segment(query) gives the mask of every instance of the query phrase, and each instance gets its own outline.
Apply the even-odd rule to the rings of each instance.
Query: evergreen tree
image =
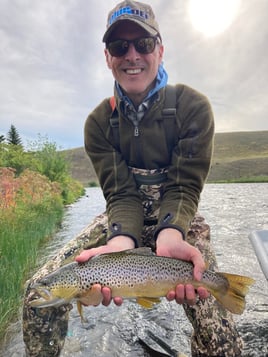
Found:
[[[5,136],[4,135],[0,135],[0,143],[5,141]]]
[[[7,134],[7,141],[9,144],[18,145],[22,146],[22,141],[16,128],[14,125],[11,125],[10,129]]]

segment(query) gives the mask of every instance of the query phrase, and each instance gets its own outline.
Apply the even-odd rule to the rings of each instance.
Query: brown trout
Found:
[[[78,310],[82,318],[82,305],[98,305],[102,300],[102,295],[94,287],[94,283],[111,288],[113,297],[118,296],[125,298],[135,298],[138,303],[145,307],[149,308],[156,303],[178,284],[191,284],[196,288],[203,286],[229,311],[236,314],[242,314],[245,308],[245,296],[254,280],[249,277],[207,270],[203,274],[202,281],[193,280],[193,267],[192,263],[172,258],[157,256],[153,254],[150,248],[139,248],[137,249],[95,256],[85,263],[73,262],[61,267],[54,272],[46,276],[34,284],[32,288],[37,298],[31,301],[31,307],[41,308],[66,304],[70,303],[73,299],[77,300]]]

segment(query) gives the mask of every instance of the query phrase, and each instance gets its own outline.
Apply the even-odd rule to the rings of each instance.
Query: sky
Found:
[[[83,128],[86,117],[104,98],[113,95],[113,77],[106,65],[103,49],[102,37],[105,31],[107,14],[119,1],[108,0],[0,0],[0,135],[6,135],[11,125],[15,126],[25,145],[41,136],[56,144],[61,148],[68,149],[83,146]],[[268,63],[267,56],[268,24],[267,20],[268,0],[230,0],[237,3],[236,12],[225,21],[229,26],[217,34],[213,28],[221,22],[211,4],[209,10],[205,6],[209,0],[196,0],[204,6],[196,11],[195,17],[190,10],[190,0],[147,0],[154,10],[159,26],[165,48],[164,59],[164,66],[169,76],[169,84],[184,83],[207,95],[212,105],[215,118],[216,132],[249,131],[268,130]],[[200,30],[196,17],[201,17],[202,9],[215,20],[210,31]],[[229,0],[213,0],[218,3]],[[205,24],[210,23],[207,17]],[[223,10],[219,11],[223,18]]]

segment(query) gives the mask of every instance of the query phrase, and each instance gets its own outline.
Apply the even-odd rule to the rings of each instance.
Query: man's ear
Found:
[[[160,61],[159,64],[162,63],[164,52],[164,47],[161,43],[159,46],[159,57]]]
[[[106,59],[106,62],[109,69],[111,69],[111,56],[108,50],[105,48],[104,51]]]

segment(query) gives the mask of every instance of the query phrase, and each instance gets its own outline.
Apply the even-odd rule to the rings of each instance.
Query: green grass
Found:
[[[3,338],[7,326],[17,314],[18,309],[21,305],[25,282],[30,276],[30,272],[34,268],[40,247],[52,234],[61,220],[63,213],[63,205],[55,205],[46,210],[41,207],[37,207],[33,210],[28,210],[20,212],[16,212],[13,219],[4,220],[0,220],[1,224],[0,237],[0,284],[1,288],[0,293],[0,342]]]

